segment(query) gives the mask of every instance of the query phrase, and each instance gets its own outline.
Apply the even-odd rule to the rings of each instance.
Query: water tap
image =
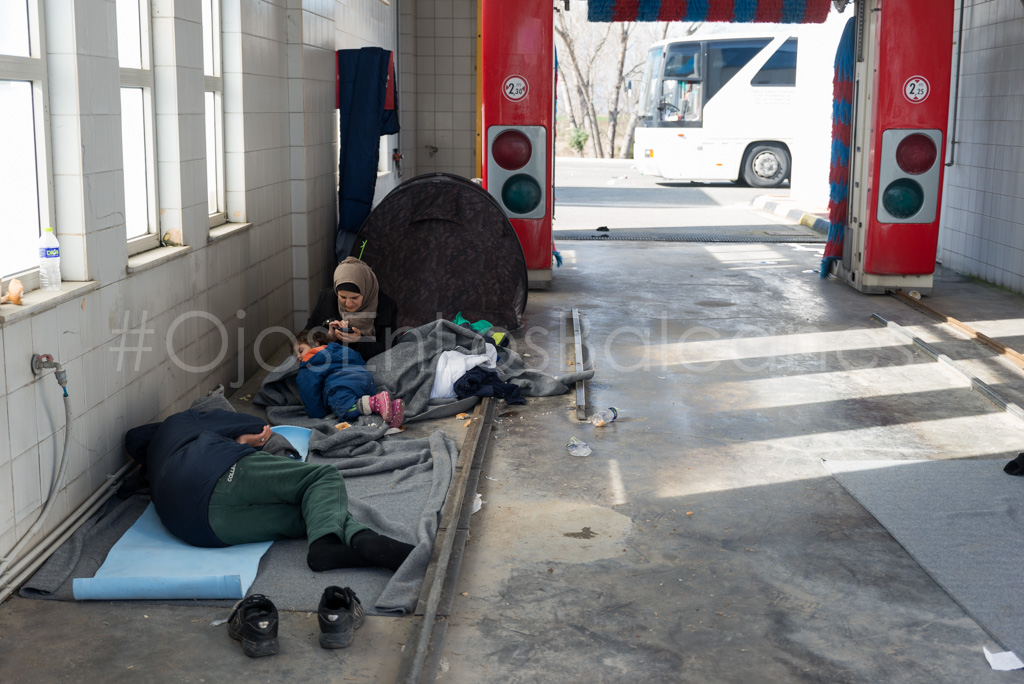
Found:
[[[52,368],[55,369],[54,375],[60,386],[65,387],[67,383],[67,375],[61,364],[53,359],[52,355],[48,354],[33,354],[31,361],[31,370],[34,375],[39,375],[46,369]]]

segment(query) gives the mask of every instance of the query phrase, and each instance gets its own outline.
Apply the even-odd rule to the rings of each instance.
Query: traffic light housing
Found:
[[[510,219],[530,219],[543,218],[546,214],[547,196],[547,167],[546,128],[542,126],[513,126],[495,125],[488,128],[487,143],[487,190],[495,197]]]
[[[882,132],[878,184],[877,219],[879,223],[896,224],[929,224],[935,221],[938,213],[941,187],[941,165],[939,153],[942,148],[942,131],[935,129],[889,129]]]

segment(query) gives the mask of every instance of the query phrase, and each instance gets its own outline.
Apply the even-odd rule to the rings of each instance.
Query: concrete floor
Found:
[[[950,355],[1000,379],[1000,391],[1020,392],[1023,374],[891,297],[862,295],[836,281],[820,281],[813,272],[820,255],[804,247],[786,245],[570,244],[560,244],[566,262],[550,292],[531,295],[529,327],[558,330],[560,314],[575,305],[584,312],[597,376],[591,386],[593,406],[618,406],[622,418],[603,430],[576,423],[565,396],[532,401],[528,411],[515,410],[498,424],[480,492],[487,503],[476,515],[445,645],[446,682],[986,682],[1006,679],[990,671],[981,652],[989,637],[822,468],[820,458],[1012,458],[1023,447],[1021,423],[972,391],[964,380],[870,320],[872,312],[900,322]],[[956,317],[1002,333],[1005,342],[1023,346],[1022,298],[945,273],[928,302]],[[589,442],[595,453],[585,460],[568,457],[563,444],[574,434]]]
[[[574,421],[570,395],[538,399],[506,411],[494,427],[479,489],[485,504],[473,517],[438,682],[996,682],[1011,676],[990,672],[980,649],[989,637],[820,466],[820,458],[1012,458],[1022,447],[1021,421],[995,408],[958,376],[869,319],[873,312],[895,321],[971,367],[1015,401],[1024,386],[1024,373],[891,297],[861,295],[843,284],[815,277],[820,247],[789,245],[565,242],[559,246],[566,260],[549,292],[531,292],[525,327],[516,338],[532,364],[561,373],[571,355],[563,316],[574,306],[583,312],[596,377],[589,387],[593,406],[620,408],[620,421],[602,430]],[[216,609],[109,603],[52,603],[14,598],[0,607],[0,680],[7,682],[394,681],[409,620],[371,617],[348,651],[319,649],[315,615],[283,614],[279,656],[251,661],[213,620],[225,617]],[[1023,298],[944,273],[928,303],[1021,350],[1024,346]],[[563,446],[575,434],[593,446],[593,456],[572,459]]]

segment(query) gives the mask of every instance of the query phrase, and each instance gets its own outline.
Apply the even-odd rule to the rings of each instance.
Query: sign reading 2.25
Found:
[[[523,100],[527,95],[529,91],[529,83],[522,77],[517,75],[513,75],[507,77],[504,81],[502,87],[504,96],[509,100],[515,102]]]
[[[930,85],[928,80],[924,76],[913,76],[906,81],[903,88],[903,93],[906,99],[912,103],[920,103],[927,99],[930,92]]]

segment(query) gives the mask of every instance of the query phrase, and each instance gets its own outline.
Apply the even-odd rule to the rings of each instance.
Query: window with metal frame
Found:
[[[49,147],[48,89],[44,39],[42,0],[7,0],[4,5],[4,19],[0,24],[0,125],[4,138],[2,160],[0,167],[0,205],[3,209],[3,247],[0,251],[0,275],[6,282],[12,277],[18,277],[28,290],[38,288],[38,247],[41,228],[52,224],[54,213]]]
[[[129,256],[159,246],[155,129],[153,98],[152,48],[149,5],[148,0],[116,0],[117,33],[120,74],[121,124],[124,182],[125,218]]]

